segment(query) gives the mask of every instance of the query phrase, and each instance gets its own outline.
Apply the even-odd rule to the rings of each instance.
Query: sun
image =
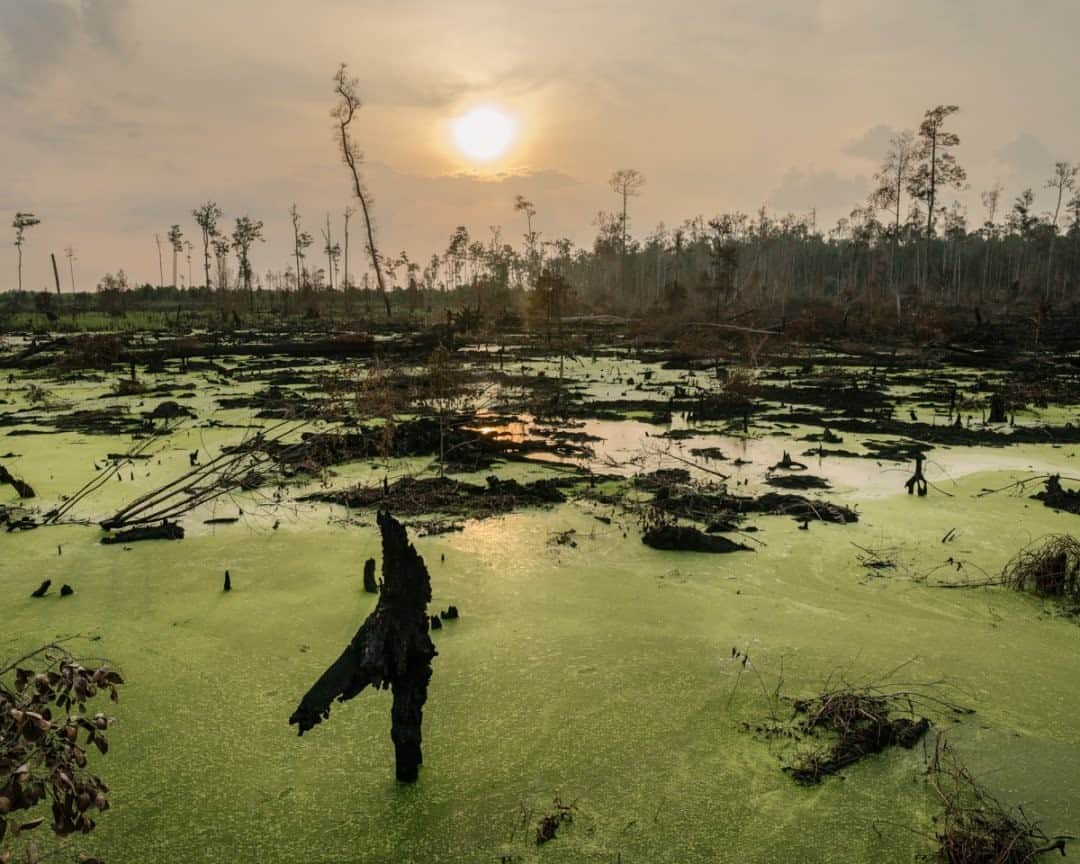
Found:
[[[485,162],[498,158],[506,152],[513,140],[515,132],[514,120],[507,114],[495,107],[485,105],[473,108],[453,121],[452,126],[453,138],[458,149],[466,156],[476,161]]]

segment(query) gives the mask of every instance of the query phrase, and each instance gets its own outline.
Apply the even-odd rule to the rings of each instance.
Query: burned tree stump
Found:
[[[373,594],[377,594],[379,590],[375,575],[376,567],[375,559],[370,558],[365,561],[363,575],[363,583],[365,592]]]
[[[415,782],[422,762],[422,713],[431,674],[431,661],[437,653],[430,638],[427,605],[431,598],[430,578],[423,560],[409,542],[405,528],[386,511],[379,511],[377,518],[382,536],[383,584],[376,608],[363,624],[339,658],[326,670],[304,697],[289,721],[301,735],[329,717],[331,703],[335,700],[343,702],[354,698],[368,685],[393,691],[391,737],[395,745],[396,775],[399,782]]]
[[[783,451],[782,460],[778,463],[770,467],[770,470],[807,470],[807,466],[803,463],[793,460],[787,451]]]
[[[920,453],[915,453],[915,471],[912,476],[905,484],[908,494],[910,495],[917,491],[918,497],[925,497],[929,488],[923,472],[923,468],[924,456]]]
[[[992,424],[1002,424],[1008,421],[1005,399],[1001,393],[993,393],[990,398],[990,410],[988,422]]]

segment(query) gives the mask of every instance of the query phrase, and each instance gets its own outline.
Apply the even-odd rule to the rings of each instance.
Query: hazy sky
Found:
[[[964,199],[977,206],[977,192],[1001,180],[1010,199],[1025,186],[1035,185],[1041,210],[1052,203],[1040,188],[1057,160],[1080,161],[1080,112],[1072,89],[1080,73],[1078,0],[617,0],[537,3],[447,0],[0,0],[0,212],[8,225],[16,210],[33,210],[43,221],[27,238],[24,284],[33,289],[52,284],[48,253],[75,246],[79,288],[91,288],[105,272],[122,267],[137,281],[158,282],[154,236],[176,221],[196,241],[190,210],[205,199],[217,200],[229,219],[245,212],[266,222],[267,243],[253,253],[256,272],[285,268],[292,242],[287,210],[295,200],[315,237],[329,209],[338,228],[350,187],[331,135],[331,78],[339,60],[349,62],[366,104],[357,122],[383,250],[425,260],[459,223],[485,238],[496,223],[517,243],[525,223],[511,208],[515,193],[536,201],[538,231],[589,243],[597,210],[617,207],[605,180],[614,168],[638,167],[649,181],[631,212],[634,233],[729,209],[819,210],[819,224],[830,225],[863,198],[892,129],[917,126],[924,109],[939,102],[961,105],[955,125],[972,188]],[[519,136],[504,158],[482,167],[467,161],[451,144],[449,121],[476,104],[495,104],[515,118]],[[15,286],[15,253],[10,229],[0,255],[0,288]]]

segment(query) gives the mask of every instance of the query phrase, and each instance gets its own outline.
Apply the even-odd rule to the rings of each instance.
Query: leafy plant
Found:
[[[108,731],[112,721],[104,712],[90,713],[93,701],[106,693],[113,702],[118,700],[118,687],[125,682],[119,672],[105,665],[85,666],[60,645],[52,644],[36,649],[0,670],[0,842],[17,839],[48,821],[54,833],[60,837],[92,831],[97,824],[93,816],[109,809],[109,786],[90,769],[88,754],[92,747],[104,756],[109,750]],[[37,845],[28,841],[24,851],[28,864],[38,861]],[[0,863],[12,861],[12,850],[6,846],[0,848]],[[50,817],[35,814],[48,806]]]

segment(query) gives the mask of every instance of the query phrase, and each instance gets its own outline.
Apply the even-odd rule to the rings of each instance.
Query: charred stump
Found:
[[[383,583],[376,608],[364,622],[342,654],[322,675],[304,697],[289,721],[301,735],[329,717],[331,702],[351,700],[370,685],[393,691],[391,737],[395,745],[396,775],[399,782],[415,782],[422,762],[422,714],[431,673],[431,661],[437,653],[430,638],[427,605],[431,598],[430,578],[423,560],[409,542],[405,528],[386,511],[379,511],[377,518],[382,537]]]
[[[915,472],[905,484],[909,496],[917,491],[918,497],[926,497],[928,489],[928,484],[923,472],[923,467],[924,457],[921,453],[915,454]]]
[[[993,393],[990,398],[990,410],[988,422],[992,424],[1002,424],[1008,422],[1005,399],[1001,393]]]
[[[771,467],[770,470],[807,470],[807,465],[803,463],[793,460],[787,451],[783,451],[782,460]]]
[[[1047,477],[1044,490],[1030,497],[1040,500],[1048,507],[1080,515],[1080,491],[1062,488],[1061,479],[1059,473]]]
[[[375,559],[370,558],[365,561],[363,573],[363,584],[365,592],[373,594],[377,594],[379,590],[376,578],[376,564]]]

